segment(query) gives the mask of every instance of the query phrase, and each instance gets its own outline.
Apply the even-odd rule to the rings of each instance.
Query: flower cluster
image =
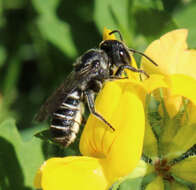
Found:
[[[142,61],[143,68],[151,77],[140,82],[140,76],[127,70],[128,79],[112,81],[106,83],[102,91],[98,94],[95,104],[96,110],[116,128],[114,133],[109,127],[92,115],[90,115],[83,131],[80,141],[80,150],[83,156],[68,157],[62,158],[51,158],[42,165],[37,174],[35,180],[35,187],[47,190],[64,189],[107,190],[112,184],[133,172],[130,177],[137,177],[137,167],[143,167],[142,176],[154,175],[153,179],[144,185],[147,190],[164,189],[164,182],[167,181],[173,190],[183,184],[179,179],[184,179],[191,187],[196,181],[196,158],[191,149],[196,143],[196,116],[196,94],[194,91],[196,88],[196,50],[187,50],[186,40],[187,30],[175,30],[168,33],[158,40],[153,42],[147,49],[145,53],[157,63],[160,67],[155,67],[144,58]],[[105,29],[104,34],[104,40],[109,39],[115,39],[115,35],[109,35],[110,30]],[[149,163],[139,162],[143,151],[143,158]],[[134,59],[132,59],[132,64],[136,66]]]
[[[164,190],[165,184],[169,185],[171,189],[187,189],[186,185],[191,188],[196,184],[196,159],[194,146],[196,142],[196,92],[194,91],[196,87],[196,50],[188,50],[186,42],[187,34],[187,30],[183,29],[179,29],[168,33],[152,43],[145,52],[148,55],[159,64],[159,68],[154,68],[143,59],[142,61],[142,65],[145,70],[152,75],[155,74],[159,74],[166,85],[153,91],[148,98],[148,105],[153,102],[155,104],[153,109],[148,107],[146,114],[146,131],[144,143],[143,155],[149,161],[148,166],[148,171],[146,175],[155,174],[153,180],[145,188],[149,190],[159,188]]]

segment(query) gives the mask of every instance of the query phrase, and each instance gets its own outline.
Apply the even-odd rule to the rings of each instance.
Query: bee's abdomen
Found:
[[[66,99],[59,108],[58,110],[53,113],[53,118],[51,123],[51,127],[50,127],[54,141],[55,141],[63,145],[64,146],[68,146],[74,141],[79,130],[79,125],[80,127],[82,117],[81,114],[81,100],[80,102],[81,97],[81,93],[78,91],[74,91],[74,92],[68,95]]]

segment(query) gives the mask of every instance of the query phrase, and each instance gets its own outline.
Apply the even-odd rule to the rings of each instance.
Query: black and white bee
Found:
[[[110,33],[111,34],[118,32],[122,41],[114,40],[106,40],[101,43],[99,49],[90,49],[77,59],[73,66],[73,70],[57,90],[46,101],[42,106],[36,118],[37,121],[41,121],[46,120],[50,115],[52,119],[50,127],[52,137],[54,141],[61,144],[66,147],[70,145],[75,139],[82,121],[83,107],[83,103],[87,102],[88,107],[91,113],[101,120],[106,124],[114,131],[116,130],[113,127],[103,116],[96,112],[94,105],[94,100],[95,96],[102,88],[105,81],[109,80],[122,79],[121,76],[125,68],[133,71],[142,73],[148,76],[143,70],[137,69],[130,65],[131,61],[130,51],[134,53],[138,53],[144,56],[148,59],[154,64],[158,65],[148,57],[142,53],[128,48],[126,46],[123,42],[120,32],[117,30],[115,30]]]

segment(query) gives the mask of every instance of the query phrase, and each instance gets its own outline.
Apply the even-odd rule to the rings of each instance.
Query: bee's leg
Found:
[[[144,70],[138,69],[135,68],[130,65],[121,65],[117,70],[115,74],[115,76],[121,76],[121,75],[124,70],[124,69],[128,69],[134,72],[142,73],[146,75],[146,77],[150,78],[149,77],[149,76]]]
[[[84,104],[83,102],[80,103],[81,107],[81,113],[82,117],[81,124],[84,125],[85,125],[87,121],[87,116],[83,113],[85,113],[85,109]]]
[[[105,80],[115,80],[122,79],[126,79],[129,77],[122,77],[119,75],[120,76],[114,75],[114,73],[112,69],[110,69],[110,74],[108,79]]]
[[[82,119],[82,123],[81,121],[82,125],[85,125],[87,121],[86,117],[83,116]]]
[[[115,131],[115,130],[110,123],[105,120],[100,114],[95,111],[94,102],[94,97],[93,99],[94,93],[92,91],[88,90],[84,92],[88,106],[91,113],[101,120],[106,124],[114,131]]]
[[[122,77],[115,75],[111,76],[106,80],[115,80],[124,79],[128,79],[128,77]]]

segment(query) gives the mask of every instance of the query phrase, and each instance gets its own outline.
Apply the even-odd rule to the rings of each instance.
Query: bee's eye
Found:
[[[119,54],[121,57],[124,57],[124,52],[125,51],[121,50],[120,49]]]

